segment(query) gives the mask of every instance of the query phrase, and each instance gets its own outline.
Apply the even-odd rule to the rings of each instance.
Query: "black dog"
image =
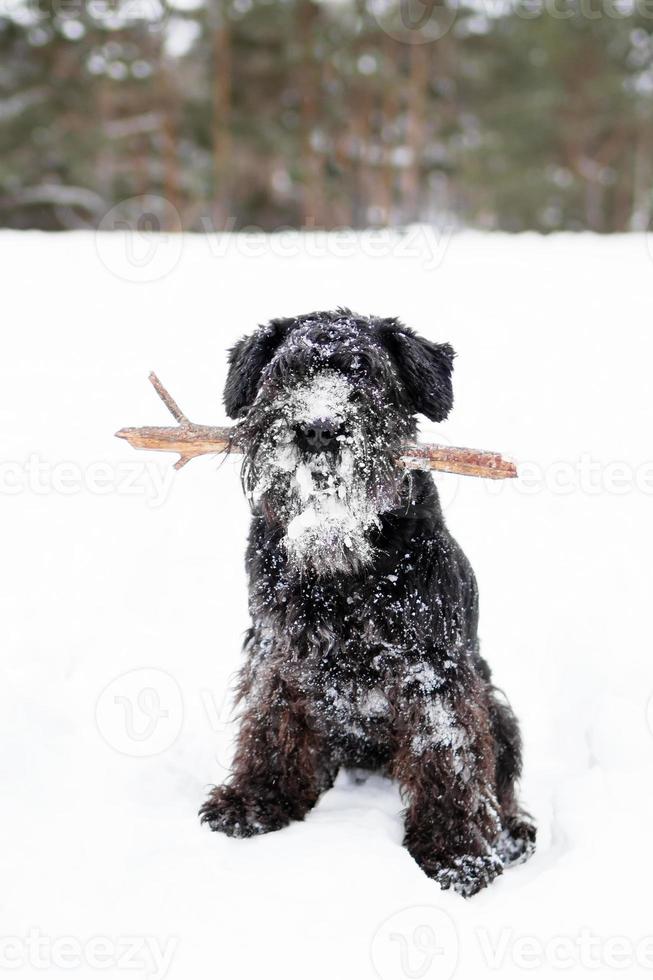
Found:
[[[273,831],[305,816],[343,766],[383,771],[397,780],[406,801],[405,845],[427,875],[468,897],[488,884],[509,864],[528,858],[534,847],[535,830],[515,799],[515,782],[521,771],[520,735],[515,715],[493,686],[477,640],[477,588],[472,568],[445,526],[436,489],[429,474],[407,471],[400,463],[402,445],[416,436],[415,412],[440,422],[452,409],[452,347],[423,340],[396,320],[359,316],[344,309],[273,321],[232,348],[224,401],[228,414],[239,419],[235,435],[244,452],[243,483],[254,512],[247,555],[252,623],[245,644],[246,658],[239,689],[242,717],[232,776],[227,784],[215,788],[199,813],[212,829],[241,837]]]

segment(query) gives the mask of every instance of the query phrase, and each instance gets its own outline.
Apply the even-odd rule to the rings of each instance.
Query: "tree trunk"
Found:
[[[410,69],[407,96],[407,120],[406,143],[409,154],[408,164],[405,170],[403,183],[405,220],[409,222],[418,221],[420,217],[422,190],[421,185],[424,149],[426,144],[426,104],[428,88],[430,60],[429,44],[414,44],[409,46]]]
[[[298,77],[300,89],[300,121],[301,125],[300,144],[301,198],[301,219],[303,227],[310,228],[318,225],[322,217],[320,202],[320,173],[319,162],[313,143],[318,115],[317,96],[317,79],[313,55],[313,29],[317,10],[312,0],[298,0],[298,32],[301,52]]]
[[[229,221],[232,204],[231,176],[233,168],[231,128],[232,100],[232,50],[228,0],[214,0],[214,4],[209,7],[212,16],[213,60],[212,150],[213,154],[213,211],[214,227],[217,232],[226,227]]]
[[[385,35],[383,45],[384,69],[383,73],[385,81],[383,92],[381,112],[381,135],[382,157],[380,184],[380,205],[383,215],[383,224],[391,225],[393,214],[396,172],[394,157],[396,141],[391,137],[399,115],[396,81],[398,70],[398,43],[388,35]]]
[[[162,130],[163,196],[170,206],[166,211],[164,217],[164,231],[180,231],[177,215],[180,215],[182,207],[178,150],[178,116],[179,112],[177,87],[175,83],[174,70],[166,55],[162,52],[161,59],[162,97],[161,102],[163,121]]]
[[[645,231],[649,229],[652,215],[653,191],[653,184],[651,162],[651,151],[650,124],[647,118],[642,118],[641,108],[634,140],[632,192],[629,225],[630,231]]]

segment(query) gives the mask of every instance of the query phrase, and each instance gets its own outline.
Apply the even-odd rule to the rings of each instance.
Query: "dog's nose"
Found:
[[[336,445],[336,428],[333,423],[327,420],[318,419],[308,423],[300,425],[300,432],[303,443],[310,451],[323,451]]]

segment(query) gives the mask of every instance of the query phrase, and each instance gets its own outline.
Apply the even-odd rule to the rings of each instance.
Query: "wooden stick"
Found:
[[[150,372],[148,379],[151,383],[159,396],[178,423],[182,425],[192,426],[192,424],[185,414],[181,410],[170,394],[160,381],[158,377],[154,372]]]
[[[494,479],[518,478],[517,464],[495,452],[469,449],[457,447],[446,447],[433,444],[416,444],[408,444],[402,453],[401,460],[408,469],[435,470],[463,475]]]
[[[174,465],[175,469],[180,469],[193,458],[205,454],[238,452],[233,427],[206,426],[191,422],[182,411],[153,371],[148,378],[161,399],[176,420],[179,425],[168,427],[139,427],[123,428],[116,433],[116,437],[124,439],[135,448],[179,453],[179,458]],[[401,461],[408,469],[435,470],[457,474],[495,479],[516,478],[518,474],[515,463],[494,452],[426,444],[411,443],[405,446],[401,455]]]

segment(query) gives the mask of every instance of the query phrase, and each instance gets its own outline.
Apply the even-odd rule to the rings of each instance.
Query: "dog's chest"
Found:
[[[448,604],[435,576],[426,571],[433,563],[431,542],[411,539],[389,559],[379,563],[367,573],[356,577],[313,581],[289,574],[284,560],[267,561],[253,580],[252,610],[256,624],[272,638],[273,658],[268,667],[290,685],[312,710],[314,723],[326,732],[376,741],[385,739],[397,713],[416,699],[430,699],[446,684],[460,640],[456,626],[457,606]]]
[[[373,739],[385,731],[399,705],[419,689],[421,695],[435,693],[445,681],[445,670],[432,663],[423,644],[416,642],[416,632],[411,626],[410,604],[404,603],[397,590],[398,578],[393,575],[385,588],[352,590],[333,619],[317,616],[314,628],[307,627],[302,636],[302,643],[295,646],[288,665],[305,696],[316,708],[316,717],[327,730]]]
[[[389,650],[387,658],[366,647],[360,647],[355,656],[350,647],[336,643],[327,651],[317,648],[303,660],[295,665],[295,676],[307,703],[312,705],[313,723],[328,736],[337,738],[346,737],[371,740],[386,737],[392,713],[393,691],[397,670],[393,671],[389,666],[390,660],[397,660]]]
[[[388,645],[361,646],[358,651],[336,644],[327,651],[319,649],[294,666],[293,673],[314,726],[331,743],[342,762],[347,765],[384,765],[383,755],[397,734],[397,726],[421,705],[435,704],[452,676],[456,664],[448,659],[439,666],[430,661],[423,651],[410,651]]]
[[[386,649],[410,651],[423,646],[426,637],[435,635],[437,625],[442,623],[446,614],[441,598],[431,585],[427,588],[418,569],[419,559],[407,553],[393,565],[381,573],[376,570],[355,579],[334,581],[308,581],[281,573],[271,575],[258,583],[257,594],[263,601],[257,604],[262,617],[278,636],[287,636],[301,658],[319,649],[320,656],[332,646],[336,646],[343,652],[338,661],[367,671],[376,654]]]

